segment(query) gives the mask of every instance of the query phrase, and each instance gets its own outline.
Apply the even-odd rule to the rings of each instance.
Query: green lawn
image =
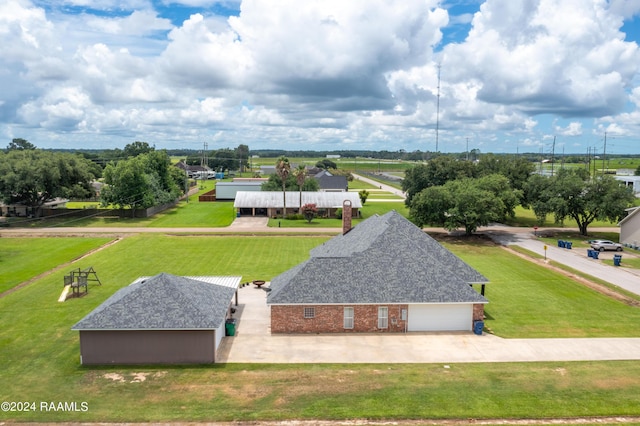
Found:
[[[95,248],[107,243],[111,239],[105,238],[76,238],[72,237],[64,238],[1,238],[0,243],[0,293],[13,287],[40,274],[72,260]],[[62,278],[59,283],[61,290]]]
[[[577,223],[572,219],[567,218],[562,224],[555,223],[553,215],[548,215],[545,221],[542,225],[538,224],[533,210],[523,208],[521,205],[515,208],[515,218],[512,218],[506,221],[506,224],[511,226],[526,227],[530,227],[532,228],[536,226],[560,228],[562,227],[569,228],[577,228]],[[599,221],[595,221],[589,225],[590,228],[597,227],[617,227],[617,222]]]
[[[612,299],[586,287],[557,272],[553,271],[511,254],[498,246],[460,244],[446,244],[448,248],[488,278],[490,282],[487,286],[486,296],[490,302],[485,308],[486,324],[496,335],[509,338],[590,337],[640,337],[640,309]]]
[[[0,379],[0,400],[13,401],[87,401],[87,412],[0,412],[0,421],[237,421],[303,419],[353,419],[476,418],[640,415],[640,362],[465,364],[384,365],[269,365],[235,364],[195,367],[113,367],[91,368],[80,366],[78,336],[69,328],[114,292],[137,277],[162,272],[187,275],[242,275],[244,281],[270,278],[308,258],[308,251],[327,238],[278,236],[265,237],[142,235],[128,237],[80,262],[77,267],[94,266],[104,285],[91,287],[87,297],[57,303],[64,271],[55,272],[0,300],[0,349],[4,366]],[[506,337],[639,336],[640,310],[615,302],[546,269],[516,257],[495,246],[451,242],[446,245],[492,280],[488,287],[487,326],[495,333]],[[145,382],[134,382],[137,373],[145,373]]]

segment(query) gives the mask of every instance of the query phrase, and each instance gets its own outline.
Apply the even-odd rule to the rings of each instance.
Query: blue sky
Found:
[[[7,0],[0,5],[0,132],[7,145],[12,138],[24,138],[43,148],[115,148],[140,139],[162,148],[200,148],[205,141],[211,149],[247,144],[250,148],[407,150],[435,151],[456,152],[474,148],[484,152],[551,152],[554,136],[556,152],[574,153],[603,152],[606,133],[608,155],[640,152],[640,2],[633,0],[347,0],[281,0],[277,2],[196,0],[163,1],[135,0]]]

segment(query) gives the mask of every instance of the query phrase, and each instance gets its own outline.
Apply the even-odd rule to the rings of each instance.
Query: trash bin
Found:
[[[474,321],[473,326],[473,330],[474,334],[478,335],[482,335],[483,330],[484,326],[484,322],[482,321]]]
[[[592,258],[593,256],[593,251],[592,249],[588,249],[587,251],[588,257]]]
[[[563,241],[562,240],[558,240],[557,242],[557,246],[560,247],[564,246],[563,245]]]
[[[620,266],[622,257],[622,255],[618,255],[616,254],[613,259],[614,265],[615,266]]]
[[[592,250],[592,256],[594,259],[598,259],[599,255],[600,252],[597,250]]]
[[[572,249],[572,242],[566,241],[565,243],[565,247],[568,249]]]
[[[236,323],[236,319],[234,318],[230,318],[226,320],[225,326],[226,336],[234,336],[235,334]]]

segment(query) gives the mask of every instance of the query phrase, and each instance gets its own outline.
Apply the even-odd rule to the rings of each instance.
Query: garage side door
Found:
[[[473,306],[469,304],[444,304],[440,305],[410,305],[408,313],[408,331],[470,331],[472,328]]]

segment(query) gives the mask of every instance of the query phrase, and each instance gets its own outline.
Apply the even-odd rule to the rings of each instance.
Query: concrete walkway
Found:
[[[530,362],[553,361],[622,360],[640,360],[640,338],[505,339],[488,334],[479,336],[470,332],[446,333],[366,334],[326,334],[270,335],[269,309],[266,303],[266,291],[252,286],[239,288],[239,304],[236,315],[238,321],[236,336],[224,338],[217,357],[217,362],[226,363],[449,363],[476,362]]]

